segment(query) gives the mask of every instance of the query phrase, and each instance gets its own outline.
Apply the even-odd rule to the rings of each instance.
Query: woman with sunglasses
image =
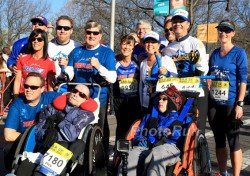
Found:
[[[120,44],[121,54],[116,55],[116,65],[117,81],[113,85],[113,92],[114,100],[113,98],[114,105],[114,109],[117,122],[116,135],[116,140],[124,139],[127,132],[132,124],[136,119],[140,118],[140,111],[139,88],[139,68],[138,64],[132,56],[135,44],[135,39],[130,35],[125,35],[121,40]]]
[[[235,35],[235,26],[233,22],[229,20],[222,20],[217,27],[219,40],[221,45],[221,47],[214,50],[210,58],[209,66],[211,75],[215,75],[216,79],[212,81],[210,93],[208,120],[213,131],[216,145],[216,155],[218,162],[220,173],[219,175],[225,176],[229,175],[227,172],[227,157],[226,138],[227,138],[230,150],[230,156],[233,169],[233,176],[239,176],[242,164],[242,152],[239,141],[239,132],[241,121],[243,114],[244,97],[245,95],[248,71],[248,60],[245,50],[233,44],[232,40]]]
[[[164,27],[165,31],[164,29],[166,39],[168,40],[168,44],[169,44],[175,41],[176,40],[175,33],[174,33],[171,20],[167,20],[164,25]]]
[[[14,83],[14,96],[16,96],[20,93],[24,92],[24,86],[23,84],[26,77],[29,72],[35,72],[39,73],[44,77],[45,81],[45,91],[52,91],[53,89],[53,82],[55,78],[55,74],[56,74],[54,62],[49,58],[48,53],[48,44],[47,33],[44,31],[40,29],[36,29],[31,32],[31,33],[28,40],[28,54],[23,55],[25,54],[20,55],[18,60],[17,63],[17,70],[16,77]]]

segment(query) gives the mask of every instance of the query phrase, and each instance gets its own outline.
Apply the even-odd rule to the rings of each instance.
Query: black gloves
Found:
[[[55,114],[54,114],[50,116],[46,119],[45,126],[44,124],[43,129],[51,129],[53,128],[61,122],[64,118],[61,114],[57,113]]]
[[[58,137],[57,130],[55,129],[47,129],[44,135],[43,140],[43,146],[48,149],[49,148],[56,142],[58,141]]]

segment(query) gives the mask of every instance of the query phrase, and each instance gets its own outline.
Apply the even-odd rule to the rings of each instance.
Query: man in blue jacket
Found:
[[[18,40],[13,44],[12,51],[7,61],[7,65],[10,70],[14,72],[16,72],[16,62],[18,57],[20,53],[26,53],[28,49],[27,47],[28,45],[28,37],[26,37]],[[32,25],[32,32],[35,29],[39,28],[47,32],[47,27],[48,23],[46,18],[42,16],[38,16],[36,17],[31,19]]]
[[[180,151],[176,144],[178,139],[181,137],[182,128],[183,124],[190,123],[192,118],[188,117],[183,119],[185,120],[180,120],[178,111],[181,109],[184,103],[184,98],[180,92],[173,86],[171,86],[165,91],[161,93],[156,100],[155,106],[157,106],[153,108],[152,114],[148,114],[144,117],[139,126],[136,133],[135,137],[132,142],[134,147],[129,151],[128,160],[128,175],[148,175],[153,176],[162,175],[166,175],[166,166],[174,165],[178,161],[180,160]],[[118,170],[121,171],[121,164]]]

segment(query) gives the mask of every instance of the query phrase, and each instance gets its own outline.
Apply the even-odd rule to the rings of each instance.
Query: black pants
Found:
[[[117,122],[116,135],[116,140],[123,139],[125,138],[128,131],[133,123],[136,119],[141,119],[141,117],[140,102],[139,97],[127,98],[114,97],[114,106],[115,114]]]
[[[82,140],[77,139],[77,140],[71,143],[70,142],[62,141],[56,143],[58,143],[66,148],[68,148],[71,152],[72,150],[73,155],[71,159],[66,167],[64,169],[61,174],[61,175],[65,175],[67,170],[67,166],[68,166],[73,162],[84,152],[85,144]],[[29,176],[33,175],[38,176],[44,175],[39,172],[35,171],[35,170],[38,165],[39,164],[29,162],[29,160],[27,159],[23,161],[22,161],[20,165],[17,170],[16,175],[19,176]],[[41,150],[43,150],[42,148]]]
[[[107,106],[101,106],[100,108],[99,115],[99,119],[98,123],[101,128],[103,131],[103,139],[104,149],[107,157],[108,157],[109,151],[109,142],[110,132],[108,123],[107,114]]]
[[[21,138],[21,134],[16,140],[17,141],[11,142],[7,142],[5,145],[3,151],[4,149],[4,160],[5,168],[8,173],[11,172],[12,168],[12,164],[14,159],[15,152],[17,148],[19,142]]]

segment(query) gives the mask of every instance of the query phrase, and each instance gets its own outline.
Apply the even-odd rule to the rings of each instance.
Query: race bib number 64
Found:
[[[73,153],[69,150],[66,148],[62,146],[57,143],[54,143],[52,147],[45,153],[41,161],[41,164],[42,170],[39,171],[41,171],[46,175],[50,175],[47,173],[55,173],[59,175],[62,171],[66,165],[73,155]]]

